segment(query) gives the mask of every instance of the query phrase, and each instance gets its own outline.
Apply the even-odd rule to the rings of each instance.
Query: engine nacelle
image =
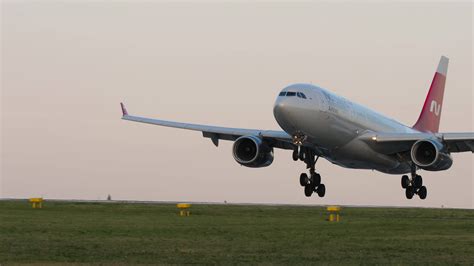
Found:
[[[443,144],[435,140],[429,139],[426,139],[415,142],[411,149],[411,158],[414,163],[419,167],[425,170],[432,171],[437,171],[446,170],[451,167],[453,162],[451,156],[446,152]]]
[[[233,156],[236,161],[240,164],[245,166],[250,167],[256,168],[269,166],[273,162],[274,156],[273,152],[273,148],[269,146],[258,137],[254,136],[242,136],[235,141],[233,147]]]

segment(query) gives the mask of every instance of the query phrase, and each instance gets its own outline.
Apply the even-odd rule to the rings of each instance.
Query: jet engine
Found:
[[[430,139],[423,139],[425,140],[420,140],[414,143],[411,149],[411,158],[414,163],[419,167],[425,170],[432,171],[437,171],[446,170],[451,167],[453,162],[450,154],[446,152],[443,144],[436,140]]]
[[[256,168],[269,166],[273,161],[274,157],[273,148],[266,144],[263,140],[258,137],[254,136],[242,136],[235,141],[233,147],[233,156],[236,161],[240,164],[249,167]]]

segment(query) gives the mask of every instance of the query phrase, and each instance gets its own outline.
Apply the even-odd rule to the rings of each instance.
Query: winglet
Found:
[[[121,101],[120,106],[121,104],[122,114],[123,116],[127,116],[128,114],[128,113],[123,103]]]

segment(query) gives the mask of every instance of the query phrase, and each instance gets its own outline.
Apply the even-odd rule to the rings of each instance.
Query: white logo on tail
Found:
[[[437,116],[439,116],[441,109],[441,105],[439,104],[434,100],[431,102],[430,111],[431,112],[433,113]]]

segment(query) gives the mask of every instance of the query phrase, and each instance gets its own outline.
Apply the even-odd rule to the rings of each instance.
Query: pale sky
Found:
[[[232,142],[222,141],[217,149],[201,133],[122,121],[119,102],[124,101],[131,114],[178,121],[247,128],[280,129],[272,114],[274,99],[283,87],[296,82],[313,83],[410,125],[416,121],[441,55],[447,55],[450,59],[440,131],[473,131],[473,2],[455,3],[362,2],[248,3],[194,3],[81,1],[3,1],[1,5],[1,119],[2,125],[0,198],[21,198],[38,196],[61,199],[105,199],[109,193],[113,199],[261,203],[322,204],[456,207],[473,208],[473,155],[469,153],[455,154],[453,168],[443,172],[420,171],[429,192],[426,200],[407,200],[400,185],[400,176],[364,170],[345,169],[320,159],[317,166],[326,186],[326,198],[306,198],[299,184],[299,174],[306,171],[303,162],[292,162],[291,151],[276,150],[274,163],[270,167],[258,169],[245,168],[236,163],[231,154]]]

